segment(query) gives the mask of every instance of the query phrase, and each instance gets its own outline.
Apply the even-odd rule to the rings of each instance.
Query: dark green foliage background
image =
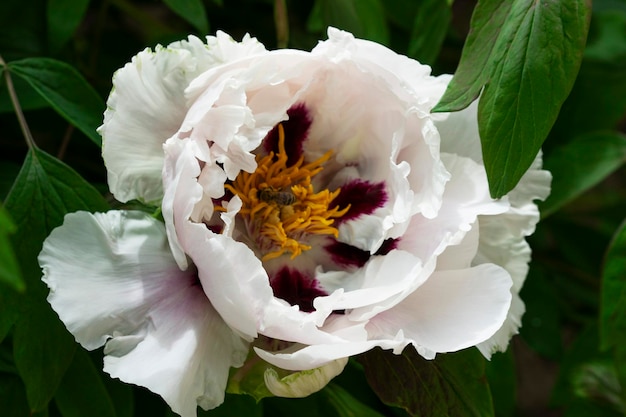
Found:
[[[101,211],[121,207],[108,193],[97,133],[114,72],[141,49],[181,39],[191,33],[201,36],[223,30],[237,39],[250,32],[269,48],[286,47],[309,50],[324,36],[328,24],[347,30],[431,65],[435,74],[458,72],[437,110],[461,110],[480,94],[479,123],[492,195],[497,198],[512,188],[542,146],[545,167],[554,173],[552,196],[541,204],[542,220],[530,241],[533,248],[531,271],[521,294],[527,308],[521,332],[508,351],[487,362],[473,349],[425,361],[409,349],[399,356],[377,349],[352,360],[344,372],[322,391],[304,399],[265,398],[258,403],[246,395],[228,394],[224,406],[199,416],[452,416],[626,416],[626,168],[626,0],[545,0],[137,0],[1,0],[0,9],[0,150],[0,355],[0,416],[124,417],[173,416],[162,400],[144,389],[123,384],[102,372],[102,351],[87,352],[77,345],[48,305],[36,258],[43,240],[68,212],[79,210]],[[26,140],[9,93],[7,71],[33,137]]]

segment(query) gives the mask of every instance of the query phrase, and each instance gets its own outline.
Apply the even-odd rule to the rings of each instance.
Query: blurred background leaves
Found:
[[[0,67],[0,199],[4,202],[0,212],[0,416],[82,416],[131,417],[172,415],[160,398],[143,389],[119,383],[102,372],[102,353],[81,350],[48,306],[36,259],[44,237],[62,221],[64,213],[80,209],[105,210],[117,204],[108,193],[96,127],[100,124],[113,73],[140,50],[184,38],[190,34],[203,36],[221,29],[237,39],[250,32],[270,49],[286,46],[309,51],[324,36],[328,24],[375,41],[432,66],[434,74],[453,73],[464,55],[479,84],[456,93],[474,98],[493,75],[509,71],[515,80],[502,87],[503,98],[537,114],[512,117],[519,125],[518,142],[530,146],[511,145],[506,157],[530,160],[543,141],[543,158],[554,177],[552,197],[540,205],[543,219],[530,241],[534,252],[529,276],[521,294],[527,307],[520,336],[514,339],[510,350],[486,362],[474,350],[440,357],[431,363],[407,352],[398,358],[376,350],[350,362],[346,370],[324,390],[305,399],[265,398],[257,405],[251,397],[228,394],[224,406],[199,416],[428,416],[429,410],[437,416],[620,416],[626,411],[626,332],[624,328],[626,298],[626,248],[623,222],[626,214],[626,0],[595,0],[590,18],[586,1],[566,0],[560,2],[480,1],[483,10],[501,10],[501,21],[488,14],[471,16],[478,2],[474,0],[52,0],[3,0],[0,4],[0,55],[6,64]],[[506,67],[502,58],[492,59],[489,51],[463,50],[465,40],[481,33],[506,34],[504,45],[476,42],[477,49],[494,48],[500,54],[519,48],[512,58],[526,51],[525,64]],[[561,6],[539,30],[540,48],[530,48],[530,33],[519,13],[532,13],[549,4]],[[485,151],[494,162],[493,174],[506,179],[491,189],[496,196],[516,183],[514,170],[501,164],[503,156],[488,146]],[[7,70],[35,143],[25,141],[7,86]],[[387,360],[414,368],[411,389],[391,376]],[[430,401],[451,404],[469,397],[477,407],[412,407],[416,397],[422,406]],[[511,123],[505,119],[494,126],[505,131],[499,137],[482,128],[483,136],[492,141],[509,140]],[[535,87],[525,88],[517,72],[531,64],[539,66],[529,79]],[[488,99],[481,107],[486,113],[508,110],[501,102]],[[560,83],[555,105],[543,101],[553,81]],[[530,140],[525,133],[539,117],[544,126]],[[554,57],[569,62],[569,68],[557,73],[551,64]]]

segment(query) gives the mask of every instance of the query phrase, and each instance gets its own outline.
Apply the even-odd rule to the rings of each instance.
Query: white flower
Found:
[[[110,189],[121,202],[134,198],[161,203],[171,255],[166,253],[162,225],[137,213],[75,214],[47,240],[40,259],[51,293],[50,302],[80,343],[90,349],[106,343],[105,369],[124,380],[143,385],[163,396],[177,413],[191,417],[194,401],[207,408],[221,403],[229,366],[241,366],[248,347],[273,366],[292,371],[318,370],[279,380],[272,370],[265,374],[268,388],[278,395],[303,395],[321,387],[342,369],[346,358],[378,346],[399,353],[409,344],[427,358],[477,345],[487,358],[494,350],[505,350],[510,338],[519,328],[523,304],[517,295],[527,272],[530,250],[523,237],[532,233],[539,216],[533,200],[548,196],[550,176],[537,161],[510,195],[497,201],[490,198],[477,129],[475,106],[449,116],[429,113],[449,83],[450,76],[432,77],[429,68],[375,43],[355,39],[350,34],[330,28],[328,38],[309,53],[291,50],[268,51],[248,36],[239,44],[221,32],[206,45],[196,38],[141,53],[116,74],[103,125],[103,155],[108,169]],[[172,374],[166,387],[144,367],[161,362]],[[98,294],[110,295],[114,301],[91,304],[83,301]],[[98,230],[97,236],[78,239],[89,225]],[[71,261],[75,256],[86,256],[84,264]],[[90,260],[103,251],[106,255],[96,263]]]

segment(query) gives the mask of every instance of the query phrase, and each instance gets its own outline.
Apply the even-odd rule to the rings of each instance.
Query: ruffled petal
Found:
[[[490,196],[484,167],[468,158],[452,154],[443,154],[442,158],[451,176],[444,193],[440,210],[435,218],[429,219],[419,214],[413,216],[407,229],[398,244],[398,248],[409,251],[422,260],[426,260],[439,255],[451,246],[460,245],[465,235],[469,232],[479,215],[494,215],[506,212],[509,208],[509,202],[505,199],[494,201]],[[465,260],[468,266],[476,252],[467,252]],[[437,269],[442,269],[440,263]]]
[[[163,194],[161,175],[163,163],[163,143],[177,132],[190,106],[190,101],[185,95],[185,90],[194,78],[203,72],[215,66],[265,51],[264,47],[254,39],[246,36],[240,44],[221,31],[214,37],[207,37],[207,45],[193,35],[186,40],[173,43],[166,47],[158,46],[153,53],[149,48],[136,55],[126,66],[115,73],[113,81],[113,89],[108,99],[103,124],[98,131],[103,137],[103,156],[108,172],[109,187],[117,199],[124,202],[135,198],[149,202],[158,202]]]
[[[141,385],[162,396],[172,409],[183,417],[195,417],[197,405],[206,410],[219,406],[223,401],[230,368],[243,366],[249,346],[229,328],[213,308],[199,286],[195,284],[168,294],[166,298],[149,311],[150,324],[145,335],[138,344],[135,335],[118,335],[108,342],[105,347],[104,370],[125,382]]]
[[[98,131],[103,137],[103,158],[108,171],[108,179],[110,190],[118,200],[124,202],[135,198],[150,202],[158,201],[162,196],[161,172],[163,163],[163,143],[178,130],[188,107],[183,93],[193,74],[197,73],[196,60],[185,46],[200,41],[196,38],[190,38],[190,42],[179,42],[176,46],[165,48],[159,45],[154,52],[149,49],[140,52],[124,67],[116,72],[113,79],[113,89],[108,99],[103,124]]]
[[[511,303],[511,278],[505,269],[492,264],[486,264],[464,270],[435,272],[427,281],[401,303],[371,319],[367,327],[373,339],[395,339],[400,329],[404,337],[414,345],[420,354],[430,360],[436,353],[453,352],[481,343],[493,335],[503,324]]]
[[[247,353],[247,345],[231,331],[212,307],[199,285],[195,270],[181,271],[169,251],[163,225],[145,213],[132,211],[112,211],[94,214],[80,212],[67,215],[62,226],[54,230],[45,242],[38,260],[44,272],[43,280],[50,288],[49,302],[78,342],[89,350],[105,345],[105,371],[125,381],[144,386],[162,396],[174,410],[184,417],[195,417],[197,404],[205,408],[215,407],[222,403],[230,366],[241,366]]]
[[[544,200],[550,192],[551,173],[541,169],[541,152],[537,157],[529,170],[521,179],[517,186],[509,194],[510,207],[508,211],[500,215],[479,217],[479,245],[474,264],[489,262],[497,263],[507,270],[511,276],[513,281],[512,289],[514,302],[504,325],[493,338],[478,346],[482,353],[488,358],[493,352],[506,350],[511,336],[518,333],[524,311],[524,305],[518,295],[522,287],[528,272],[531,255],[531,250],[525,238],[533,233],[540,216],[535,200]]]

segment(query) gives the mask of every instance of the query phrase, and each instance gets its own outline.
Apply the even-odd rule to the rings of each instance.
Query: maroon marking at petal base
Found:
[[[289,119],[282,123],[285,135],[285,149],[288,158],[286,166],[293,166],[303,154],[303,142],[307,139],[312,120],[306,107],[303,103],[296,103],[287,112]],[[278,128],[276,125],[267,135],[263,142],[264,149],[268,152],[278,153]]]
[[[221,234],[224,228],[224,226],[219,224],[215,224],[213,225],[207,225],[207,228],[214,233],[219,234]]]
[[[329,209],[337,207],[344,208],[350,204],[350,208],[346,214],[339,218],[335,219],[335,225],[339,225],[344,222],[350,220],[355,219],[361,216],[370,214],[387,202],[388,198],[384,182],[374,183],[367,181],[356,179],[343,185],[338,196],[332,201],[332,205]]]
[[[298,305],[301,311],[310,312],[314,311],[313,301],[316,297],[328,294],[318,287],[317,281],[313,278],[305,275],[299,271],[286,267],[282,267],[270,280],[270,284],[276,297],[283,299],[292,305]]]
[[[386,255],[391,251],[397,248],[400,239],[398,238],[392,239],[394,238],[389,238],[385,240],[384,241],[381,246],[375,253],[375,255]]]
[[[324,248],[328,253],[333,261],[337,264],[346,267],[354,266],[359,268],[366,264],[369,259],[372,255],[369,251],[366,251],[346,243],[335,241],[325,246]],[[373,255],[387,255],[391,250],[396,249],[399,239],[392,239],[390,238],[385,240],[379,249]]]
[[[346,243],[340,242],[336,240],[324,247],[331,257],[331,258],[336,264],[347,267],[353,266],[361,268],[368,261],[371,255],[370,252],[355,247]]]

